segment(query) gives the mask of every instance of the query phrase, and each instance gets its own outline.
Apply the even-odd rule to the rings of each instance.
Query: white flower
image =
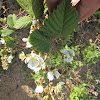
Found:
[[[26,48],[31,48],[32,46],[27,40],[26,44]]]
[[[26,59],[28,64],[28,68],[31,68],[29,69],[36,71],[34,72],[39,72],[40,69],[44,69],[45,67],[45,62],[44,62],[43,58],[38,55],[34,54],[36,53],[31,52],[31,56],[27,58]]]
[[[24,42],[27,42],[28,40],[28,38],[22,38],[23,43]]]
[[[62,86],[61,85],[57,85],[55,88],[55,92],[57,93],[61,91],[62,90]]]
[[[48,72],[47,74],[47,78],[51,81],[54,79],[53,72]]]
[[[59,78],[61,74],[57,71],[54,71],[54,74],[57,79]]]
[[[25,42],[26,42],[26,48],[31,48],[33,46],[29,43],[28,38],[23,38],[22,41]]]
[[[43,91],[43,86],[40,85],[36,87],[35,92],[38,93],[42,93]]]
[[[37,25],[37,21],[35,20],[33,20],[32,23],[33,24],[35,25],[36,23]]]
[[[22,50],[22,52],[23,53],[19,54],[19,59],[21,59],[23,61],[25,58],[25,54]]]
[[[65,49],[63,49],[62,53],[66,55],[68,59],[70,56],[67,50]]]
[[[8,62],[9,63],[13,63],[11,62],[13,58],[13,57],[14,56],[10,55],[7,60]]]
[[[48,72],[47,74],[47,78],[51,81],[54,79],[54,75],[57,79],[60,77],[61,74],[57,71],[55,70],[51,72]]]
[[[55,92],[57,93],[61,91],[62,89],[62,85],[66,84],[65,83],[61,81],[62,82],[59,82],[55,88]]]
[[[5,40],[2,38],[0,38],[0,40],[1,44],[5,44]]]
[[[75,54],[74,50],[71,49],[67,50],[65,49],[61,52],[66,55],[67,58],[64,58],[64,62],[68,62],[66,61],[71,62],[73,60],[73,56],[75,56]]]

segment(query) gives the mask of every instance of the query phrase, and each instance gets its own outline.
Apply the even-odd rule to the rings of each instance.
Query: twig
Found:
[[[97,40],[100,41],[100,39]]]
[[[18,16],[25,12],[25,10],[24,10],[20,12],[17,16]]]

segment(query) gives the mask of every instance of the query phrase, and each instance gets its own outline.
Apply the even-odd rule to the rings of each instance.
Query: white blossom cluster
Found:
[[[44,61],[42,57],[39,55],[38,55],[32,51],[31,54],[27,55],[26,56],[24,52],[22,52],[19,56],[19,57],[22,61],[26,62],[24,63],[28,65],[26,66],[32,70],[34,70],[36,74],[40,72],[41,69],[45,69],[45,65],[46,66]],[[66,50],[68,49],[63,49],[62,52],[65,56],[64,57],[64,62],[71,62],[72,61],[74,56],[75,56],[75,54],[74,50],[70,49]],[[51,82],[54,80],[59,79],[59,77],[62,75],[57,71],[59,70],[55,69],[51,71],[49,71],[45,74],[48,76],[46,76],[50,83]],[[51,91],[53,89],[55,93],[57,93],[61,92],[62,88],[62,87],[65,83],[61,81],[62,82],[58,82],[56,86],[52,88],[49,87],[49,91]],[[42,83],[38,81],[40,84],[35,83],[37,84],[36,90],[35,88],[35,92],[39,94],[39,93],[43,93],[45,90],[45,88]],[[28,42],[28,39],[27,38],[23,38],[23,42],[24,41]],[[27,42],[28,46],[29,48],[29,45]]]
[[[35,71],[35,73],[38,73],[41,69],[45,69],[45,63],[42,57],[40,57],[40,55],[35,54],[37,53],[33,53],[33,50],[30,55],[26,56],[25,55],[23,51],[19,56],[20,59],[26,63],[28,68],[30,68],[30,69]]]
[[[39,71],[42,69],[45,69],[45,63],[42,57],[39,56],[41,55],[38,55],[32,51],[30,55],[25,55],[25,54],[23,51],[19,56],[19,57],[22,61],[26,62],[24,63],[28,65],[26,66],[32,70],[34,70],[36,74],[40,72]],[[48,81],[52,81],[59,78],[61,75],[56,69],[52,71],[48,71],[47,74],[47,78],[50,80]],[[62,87],[62,85],[66,84],[64,82],[60,82],[56,85],[58,86],[55,86],[55,90],[54,88],[55,92],[57,92],[57,93],[61,91]],[[35,90],[36,93],[41,93],[45,90],[44,89],[42,84],[37,84],[37,86]]]

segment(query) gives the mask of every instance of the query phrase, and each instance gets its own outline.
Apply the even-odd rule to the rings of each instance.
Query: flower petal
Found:
[[[61,81],[57,84],[62,85],[66,84],[65,83]]]
[[[68,60],[68,58],[64,58],[64,62],[67,62]]]
[[[40,85],[36,87],[35,92],[38,93],[42,93],[43,91],[43,86]]]
[[[69,51],[74,57],[75,55],[75,51],[71,49],[69,49]]]
[[[13,58],[13,57],[14,56],[10,55],[7,60],[8,62],[9,63],[13,63],[11,62]]]
[[[71,58],[70,57],[69,53],[66,54],[67,58]]]
[[[65,49],[63,49],[62,53],[66,55],[67,53],[68,55],[68,51]]]
[[[55,88],[55,92],[57,93],[61,92],[62,88],[63,87],[59,84],[57,84],[57,86]]]
[[[33,46],[28,42],[26,42],[26,48],[31,48]]]
[[[43,69],[45,69],[45,63],[42,57],[39,57],[39,66]]]
[[[67,61],[70,62],[73,60],[73,57],[70,57],[70,59],[69,57]]]
[[[29,68],[32,70],[34,70],[34,67],[36,67],[40,64],[39,63],[37,60],[31,61],[33,60],[29,61],[28,65],[28,69]]]
[[[57,79],[59,78],[61,74],[57,71],[55,71],[54,74]]]
[[[36,73],[40,71],[41,67],[33,67],[33,69],[35,72]]]
[[[64,62],[68,62],[66,61],[71,62],[73,59],[73,57],[68,57],[70,58],[64,58]]]
[[[47,74],[47,78],[51,81],[54,79],[53,72],[48,72]]]
[[[32,57],[36,56],[36,53],[32,53],[34,52],[32,50],[31,55]]]
[[[22,38],[23,43],[24,42],[27,42],[28,40],[28,38]]]

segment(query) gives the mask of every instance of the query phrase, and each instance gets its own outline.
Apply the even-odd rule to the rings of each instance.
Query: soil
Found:
[[[28,80],[27,79],[26,74],[25,76],[25,71],[23,70],[21,61],[18,59],[16,59],[10,66],[8,70],[6,71],[4,71],[0,66],[0,100],[36,100],[34,97],[34,99],[32,98],[33,94],[33,90],[35,85],[34,82],[33,80],[33,82]]]
[[[16,58],[14,60],[9,66],[8,70],[3,71],[2,66],[0,66],[0,100],[38,100],[38,98],[33,98],[34,88],[35,90],[35,85],[34,80],[28,80],[28,78],[31,72],[32,71],[25,67],[24,68],[24,63],[18,59],[18,55],[16,53]],[[90,39],[91,40],[94,42],[96,40],[96,36],[98,36],[99,32],[98,34],[97,29],[100,33],[100,27],[98,23],[97,22],[93,22],[89,21],[91,22],[84,22],[78,26],[77,31],[74,37],[78,44],[82,44],[87,45],[87,41],[88,43]],[[8,15],[12,13],[15,13],[17,15],[19,13],[20,7],[16,1],[14,0],[2,0],[6,3],[6,7],[9,8],[8,11]],[[100,62],[99,62],[94,66],[95,65],[89,66],[89,68],[93,74],[94,78],[96,76],[100,76],[100,72],[99,68],[100,66]],[[17,36],[20,42],[22,42],[22,40],[20,40],[24,37],[27,37],[29,33],[29,29],[25,29],[27,30],[19,30],[16,32],[15,33]],[[78,71],[82,76],[83,74],[83,78],[82,80],[86,79],[85,76],[87,73],[86,67],[84,67]],[[100,42],[97,41],[97,45],[100,46]],[[70,99],[66,96],[65,100],[69,100]],[[67,86],[67,92],[69,95],[69,90]],[[98,100],[100,100],[99,96],[98,95]],[[5,14],[4,16],[6,16]]]

